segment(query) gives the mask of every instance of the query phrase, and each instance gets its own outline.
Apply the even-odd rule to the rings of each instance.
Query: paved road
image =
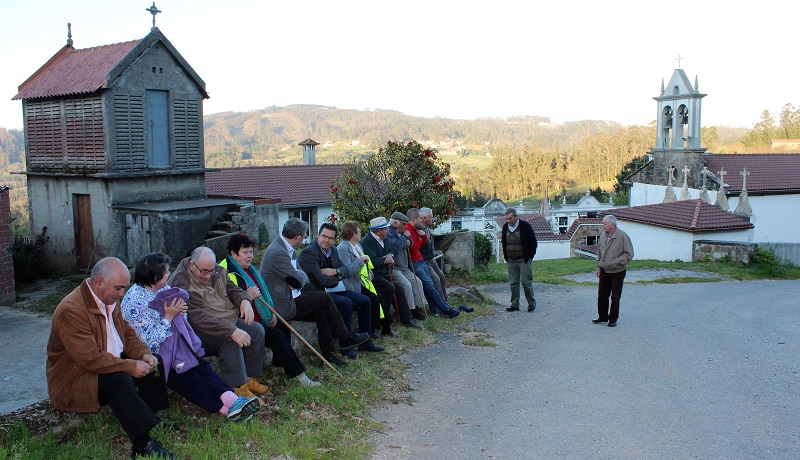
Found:
[[[46,345],[50,330],[51,321],[49,315],[38,315],[0,306],[0,414],[5,414],[47,398],[47,385],[45,375]]]
[[[386,422],[385,434],[374,435],[375,459],[679,459],[690,458],[715,459],[800,459],[800,322],[800,281],[761,281],[660,285],[626,285],[617,329],[594,324],[596,288],[536,285],[539,308],[534,313],[502,311],[510,298],[505,285],[486,288],[500,304],[495,315],[478,320],[474,326],[491,334],[498,347],[463,347],[457,336],[445,335],[438,344],[408,355],[415,402],[376,410],[375,417]]]

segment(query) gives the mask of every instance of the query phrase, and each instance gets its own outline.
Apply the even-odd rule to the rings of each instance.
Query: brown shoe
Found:
[[[249,382],[246,382],[246,383],[238,387],[233,388],[234,393],[238,396],[249,398],[255,397],[255,396],[249,387]]]
[[[256,395],[265,395],[270,393],[269,387],[258,382],[254,377],[250,377],[247,383],[250,391]]]

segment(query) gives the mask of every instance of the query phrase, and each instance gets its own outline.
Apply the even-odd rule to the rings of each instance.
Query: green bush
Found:
[[[474,250],[474,261],[476,266],[486,267],[491,259],[492,253],[492,246],[491,239],[483,233],[477,232],[473,232]]]
[[[48,228],[43,226],[42,233],[38,235],[32,240],[21,237],[15,238],[12,245],[12,254],[15,281],[18,283],[31,282],[44,276],[43,269],[44,256],[43,247],[49,238],[46,234]]]

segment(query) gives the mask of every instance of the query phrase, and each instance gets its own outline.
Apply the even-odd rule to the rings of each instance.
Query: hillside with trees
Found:
[[[309,137],[320,143],[317,150],[317,163],[348,163],[354,158],[365,157],[387,143],[415,140],[427,148],[435,148],[441,160],[449,164],[459,206],[482,204],[485,197],[496,196],[505,199],[516,199],[547,191],[553,196],[568,188],[603,185],[607,189],[628,162],[646,153],[655,138],[654,122],[647,126],[624,126],[613,122],[588,120],[558,124],[543,116],[523,116],[469,120],[414,117],[390,110],[355,110],[315,105],[292,105],[238,113],[228,112],[209,115],[204,118],[206,167],[234,167],[267,165],[300,164],[302,157],[298,143]],[[788,103],[777,119],[765,111],[753,130],[727,127],[703,127],[703,145],[711,151],[723,153],[770,150],[768,138],[800,137],[800,114]],[[24,140],[22,131],[0,129],[0,184],[11,186],[12,212],[15,218],[15,233],[28,233],[28,211],[24,176],[10,173],[24,170]]]

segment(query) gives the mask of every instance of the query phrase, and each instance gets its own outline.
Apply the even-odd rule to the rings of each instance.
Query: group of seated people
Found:
[[[378,353],[385,351],[371,340],[393,336],[392,306],[403,327],[418,328],[414,320],[425,319],[424,301],[437,316],[452,318],[459,312],[447,303],[444,274],[436,274],[420,252],[431,239],[422,217],[429,214],[412,207],[406,214],[395,212],[389,221],[381,216],[370,221],[369,232],[362,241],[360,223],[350,220],[342,225],[341,243],[334,247],[338,232],[336,225],[322,224],[317,238],[297,255],[297,251],[309,234],[308,224],[297,218],[287,220],[280,235],[269,245],[257,270],[252,264],[256,241],[242,232],[229,237],[226,257],[218,263],[212,249],[199,246],[170,273],[171,258],[163,254],[147,254],[136,263],[132,287],[126,291],[131,279],[127,266],[117,258],[107,257],[94,264],[90,277],[60,302],[54,313],[47,349],[47,379],[50,398],[54,408],[76,412],[95,412],[108,405],[133,444],[132,456],[175,457],[148,433],[160,422],[154,413],[168,407],[167,387],[209,412],[222,414],[232,421],[247,420],[264,404],[259,398],[270,390],[258,380],[263,376],[266,346],[273,352],[272,364],[305,387],[318,387],[322,384],[309,378],[291,343],[290,320],[315,322],[323,361],[341,366],[347,363],[335,355],[337,342],[340,356],[356,360],[358,351]],[[219,374],[202,357],[218,356]],[[357,312],[358,333],[353,330],[353,313]]]

